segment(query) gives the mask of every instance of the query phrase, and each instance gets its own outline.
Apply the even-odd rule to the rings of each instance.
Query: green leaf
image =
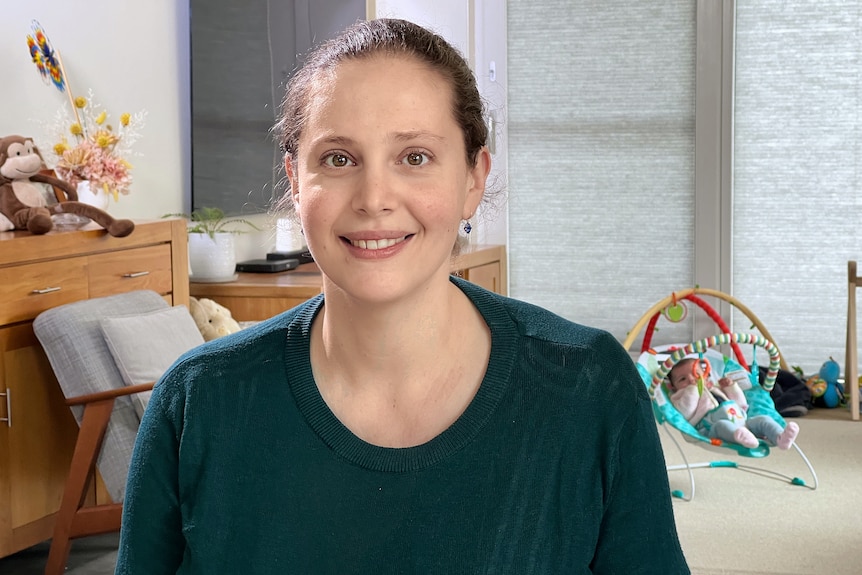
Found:
[[[239,234],[251,231],[247,229],[236,229],[233,225],[237,223],[257,231],[262,230],[252,222],[243,218],[228,218],[222,209],[215,207],[203,207],[195,210],[190,214],[180,213],[164,214],[162,218],[178,217],[183,218],[189,221],[188,233],[205,233],[214,239],[215,233],[232,233]]]

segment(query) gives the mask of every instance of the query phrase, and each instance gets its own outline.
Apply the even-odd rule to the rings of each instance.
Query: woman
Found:
[[[665,467],[647,394],[628,355],[609,334],[573,324],[536,307],[506,299],[448,275],[449,263],[461,223],[470,219],[481,202],[490,165],[482,107],[475,80],[463,58],[439,36],[400,19],[358,23],[311,54],[288,88],[279,129],[293,206],[323,278],[323,295],[243,332],[214,341],[181,358],[158,383],[142,422],[129,477],[117,573],[599,573],[688,573],[675,530]]]

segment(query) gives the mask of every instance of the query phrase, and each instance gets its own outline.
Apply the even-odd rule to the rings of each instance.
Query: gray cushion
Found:
[[[183,353],[203,343],[204,339],[189,311],[185,306],[182,305],[147,313],[103,318],[100,323],[109,349],[121,373],[126,386],[157,381]],[[131,397],[138,416],[142,417],[152,393],[148,391],[135,394]]]
[[[171,307],[155,291],[139,290],[67,304],[43,312],[34,320],[33,329],[48,358],[65,397],[74,397],[125,386],[123,377],[114,360],[105,340],[100,324],[102,318],[155,311]],[[122,502],[131,454],[140,420],[129,397],[117,398],[98,461],[98,468],[113,501]],[[79,424],[83,413],[83,406],[73,406],[72,411]]]

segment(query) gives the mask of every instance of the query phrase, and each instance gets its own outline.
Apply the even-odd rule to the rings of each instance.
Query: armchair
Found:
[[[64,572],[72,539],[119,530],[126,479],[139,423],[155,381],[183,353],[204,341],[187,309],[183,306],[171,307],[158,293],[148,290],[130,292],[71,303],[45,311],[34,320],[33,329],[47,356],[69,406],[79,425],[79,432],[55,525],[45,575],[58,575]],[[89,488],[97,466],[112,502],[87,505]]]

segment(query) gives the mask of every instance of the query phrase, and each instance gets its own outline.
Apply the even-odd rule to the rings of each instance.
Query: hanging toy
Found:
[[[665,318],[674,323],[678,323],[684,320],[687,316],[688,310],[683,300],[677,300],[675,292],[672,295],[672,303],[661,311]]]
[[[752,349],[752,362],[750,368],[749,377],[752,387],[757,387],[759,384],[759,368],[756,357],[757,353],[757,346],[753,344]]]
[[[711,370],[711,365],[709,360],[705,359],[702,352],[700,352],[698,360],[692,363],[692,375],[696,378],[697,384],[698,396],[702,395],[705,385],[706,378],[709,377]]]

